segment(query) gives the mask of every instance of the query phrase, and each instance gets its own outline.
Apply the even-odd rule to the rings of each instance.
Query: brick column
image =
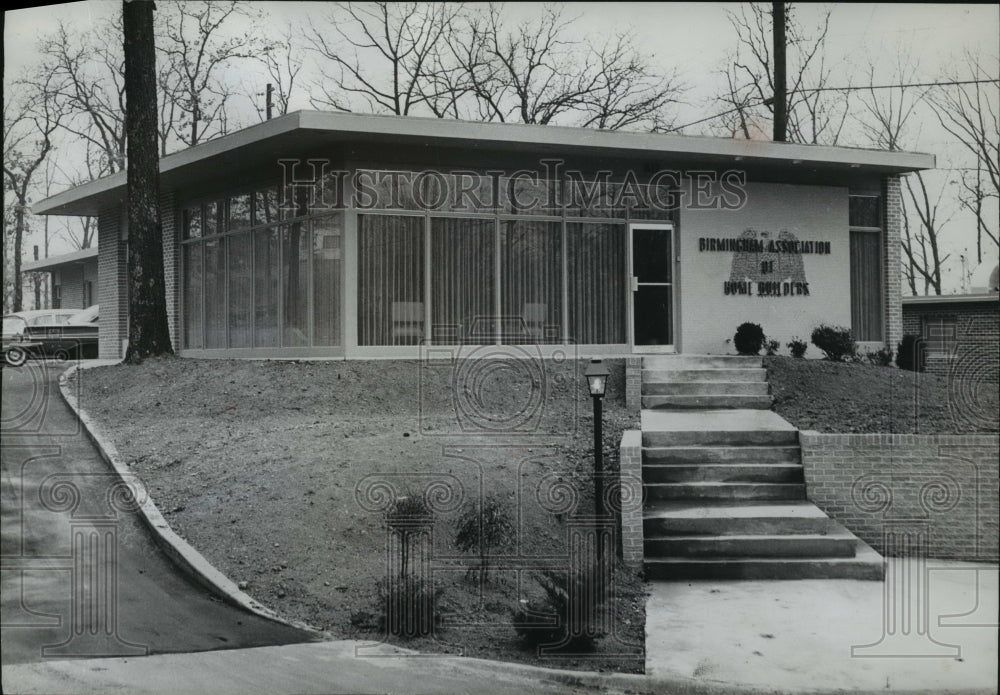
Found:
[[[621,477],[621,535],[622,561],[625,566],[635,570],[642,570],[644,558],[643,523],[642,448],[642,434],[640,430],[626,430],[623,434],[620,446],[619,473]]]
[[[175,190],[161,190],[159,198],[159,210],[161,226],[167,316],[171,343],[175,352],[180,349],[179,309],[179,224]]]
[[[641,381],[642,357],[626,357],[625,362],[625,395],[626,407],[630,413],[638,413],[641,408]]]
[[[885,177],[883,184],[883,198],[885,209],[883,237],[883,289],[884,339],[888,347],[895,350],[903,335],[902,324],[901,283],[902,278],[901,241],[902,217],[901,182],[899,174]]]
[[[121,239],[121,222],[122,208],[118,204],[100,208],[98,221],[98,299],[100,306],[99,329],[99,357],[103,359],[120,359],[122,355],[122,340],[127,337],[128,301],[127,274],[127,243]]]

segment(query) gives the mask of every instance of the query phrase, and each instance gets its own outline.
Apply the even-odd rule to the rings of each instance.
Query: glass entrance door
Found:
[[[672,226],[632,226],[632,273],[633,345],[640,351],[672,351],[675,340],[673,322],[673,251]]]

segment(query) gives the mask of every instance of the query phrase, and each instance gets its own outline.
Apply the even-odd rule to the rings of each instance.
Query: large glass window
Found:
[[[310,249],[308,229],[308,223],[297,222],[282,227],[282,251],[283,267],[282,272],[284,301],[283,306],[283,345],[294,347],[309,345],[308,310],[308,269]]]
[[[203,277],[202,254],[203,248],[201,244],[191,244],[183,247],[184,281],[184,327],[183,344],[188,348],[204,348],[203,332],[203,313],[202,309],[203,293]]]
[[[470,333],[492,325],[495,314],[495,222],[491,219],[470,219],[436,218],[431,220],[431,236],[432,280],[431,310],[433,325],[432,341],[436,344],[454,344],[479,341],[490,336],[474,336]]]
[[[358,215],[358,340],[360,345],[418,345],[425,336],[424,285],[424,218],[415,216],[377,215]]]
[[[881,230],[881,197],[868,195],[850,195],[849,200],[851,307],[852,330],[856,339],[863,341],[880,341],[883,337],[882,281]]]
[[[504,334],[506,342],[561,343],[562,309],[562,251],[561,222],[504,221],[501,225],[501,315],[505,319]]]
[[[229,347],[247,348],[252,346],[251,326],[252,301],[252,237],[247,233],[230,236],[228,242],[228,288],[229,310]]]
[[[881,273],[880,234],[876,232],[860,231],[851,231],[850,237],[851,310],[852,320],[852,330],[856,339],[863,341],[877,341],[882,339]]]
[[[314,303],[313,316],[314,345],[340,345],[341,305],[341,296],[343,216],[339,214],[317,219],[313,226],[313,291]]]
[[[254,232],[254,347],[277,347],[281,344],[278,327],[279,293],[279,254],[278,231],[276,227],[269,227]]]
[[[183,208],[183,325],[182,346],[189,349],[260,348],[338,346],[341,340],[341,244],[343,213],[309,216],[309,210],[296,208],[303,216],[277,227],[280,213],[277,185],[259,190],[239,193]]]
[[[626,342],[626,290],[624,282],[627,264],[627,243],[626,226],[619,224],[573,223],[567,225],[567,270],[569,278],[568,303],[569,336],[574,342],[584,344],[613,344]]]
[[[204,246],[205,260],[205,348],[225,348],[227,344],[226,265],[224,239],[214,238],[205,242]]]

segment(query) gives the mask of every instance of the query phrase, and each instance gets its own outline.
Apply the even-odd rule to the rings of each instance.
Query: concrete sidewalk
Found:
[[[3,669],[3,686],[6,693],[211,693],[221,695],[251,693],[590,693],[887,693],[995,693],[997,689],[997,570],[996,566],[933,562],[927,567],[928,591],[884,597],[884,583],[846,580],[655,582],[647,609],[647,673],[643,676],[561,671],[473,659],[421,656],[384,646],[376,652],[383,656],[356,656],[357,642],[345,641],[131,658],[45,662],[8,666]],[[888,577],[903,577],[909,568],[904,561],[894,561]],[[919,625],[905,622],[912,609],[929,622]],[[897,608],[886,617],[885,605]]]
[[[647,604],[646,677],[686,683],[794,692],[997,692],[997,655],[998,567],[956,562],[928,561],[923,571],[917,562],[890,558],[885,582],[848,580],[654,582]]]

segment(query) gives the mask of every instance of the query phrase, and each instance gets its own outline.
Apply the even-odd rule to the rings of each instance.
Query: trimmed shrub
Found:
[[[924,371],[924,366],[923,341],[919,336],[907,334],[897,346],[896,359],[896,365],[901,369],[917,372]]]
[[[750,322],[745,322],[739,326],[734,336],[734,344],[737,350],[740,355],[758,355],[765,342],[765,335],[761,326]]]
[[[843,361],[847,358],[855,357],[857,353],[857,344],[850,329],[845,327],[821,325],[813,330],[810,341],[825,354],[827,359],[834,361]]]
[[[511,515],[500,498],[492,496],[488,496],[483,499],[481,506],[473,502],[466,505],[458,518],[454,543],[459,552],[478,553],[480,560],[480,569],[485,581],[488,577],[488,557],[493,550],[513,546],[516,540],[516,526]]]
[[[794,337],[787,345],[793,358],[803,358],[807,350],[808,346],[807,342],[797,337]]]
[[[887,367],[892,365],[893,359],[893,352],[891,348],[886,345],[878,350],[866,352],[864,357],[871,365]]]

